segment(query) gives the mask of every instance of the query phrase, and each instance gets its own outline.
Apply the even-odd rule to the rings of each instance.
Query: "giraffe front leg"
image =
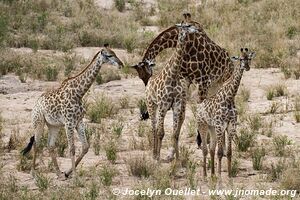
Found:
[[[82,144],[82,151],[79,157],[77,158],[75,163],[75,167],[77,167],[80,162],[85,155],[88,151],[90,146],[88,141],[86,137],[86,127],[84,123],[82,122],[84,121],[80,121],[76,129],[80,140]]]
[[[163,109],[159,109],[159,114],[157,130],[158,137],[157,154],[157,159],[159,162],[160,158],[160,153],[162,144],[162,140],[163,140],[165,134],[164,129],[164,119],[167,112],[167,110]]]
[[[184,121],[185,113],[185,103],[183,102],[179,102],[179,105],[174,104],[173,115],[173,136],[172,141],[173,145],[169,154],[167,158],[168,161],[170,161],[174,159],[174,153],[177,161],[179,158],[179,137],[182,125]]]
[[[151,131],[153,139],[152,143],[153,155],[153,159],[157,160],[157,147],[158,141],[156,125],[156,112],[157,108],[154,104],[150,103],[149,102],[147,106],[149,114],[151,121]]]
[[[65,172],[65,176],[68,177],[69,177],[69,176],[73,171],[74,177],[76,176],[75,172],[76,174],[75,167],[76,169],[75,164],[75,152],[74,135],[74,127],[70,122],[68,125],[67,123],[65,127],[66,131],[67,137],[69,149],[70,157],[71,158],[72,168],[69,170]]]

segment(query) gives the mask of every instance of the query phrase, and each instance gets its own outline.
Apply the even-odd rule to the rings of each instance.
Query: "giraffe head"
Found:
[[[251,52],[247,49],[249,48],[241,48],[241,56],[235,56],[230,59],[233,61],[238,61],[238,60],[240,61],[240,65],[241,69],[245,69],[246,71],[250,70],[251,61],[255,56],[255,52]]]
[[[107,63],[111,64],[115,66],[118,66],[119,68],[124,66],[122,62],[117,56],[114,51],[113,51],[109,48],[109,44],[104,44],[104,48],[100,51],[100,55],[103,61],[103,63]]]
[[[142,79],[145,85],[146,86],[150,77],[151,77],[153,72],[153,68],[155,65],[156,64],[152,61],[146,60],[144,61],[142,61],[135,65],[131,66],[132,67],[138,72],[138,77]]]

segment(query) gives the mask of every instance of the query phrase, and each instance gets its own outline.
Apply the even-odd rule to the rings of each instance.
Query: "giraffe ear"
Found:
[[[245,48],[245,51],[248,52],[248,48]]]
[[[109,47],[109,45],[110,44],[106,43],[104,45],[105,48]]]
[[[234,62],[239,60],[239,57],[237,56],[232,56],[231,59],[231,61],[235,61]]]
[[[239,49],[241,50],[242,53],[244,50],[244,48]]]

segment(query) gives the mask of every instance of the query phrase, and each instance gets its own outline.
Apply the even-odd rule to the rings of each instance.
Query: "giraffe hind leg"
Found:
[[[48,147],[50,155],[52,159],[53,164],[57,175],[60,176],[61,176],[62,173],[59,168],[57,160],[57,156],[56,147],[55,148],[56,141],[59,131],[59,127],[49,126],[48,143]]]

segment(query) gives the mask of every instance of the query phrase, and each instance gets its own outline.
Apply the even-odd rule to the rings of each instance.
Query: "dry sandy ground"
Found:
[[[141,80],[137,77],[114,81],[101,85],[93,85],[89,94],[89,98],[93,98],[102,93],[113,99],[116,103],[119,98],[126,96],[130,99],[130,105],[135,107],[128,110],[122,110],[120,115],[123,117],[124,129],[118,147],[120,150],[115,166],[120,173],[114,180],[111,188],[131,188],[139,182],[140,180],[130,175],[124,160],[138,153],[144,153],[150,156],[150,151],[130,150],[130,141],[136,133],[139,120],[139,111],[136,105],[136,101],[144,96],[144,86]],[[30,123],[31,110],[37,98],[46,90],[58,86],[58,82],[46,82],[35,80],[28,80],[27,83],[21,83],[17,76],[10,74],[0,78],[0,112],[5,121],[3,131],[5,135],[4,139],[6,143],[11,135],[14,131],[18,135],[30,134],[32,130]],[[294,96],[300,93],[300,80],[289,79],[285,80],[279,69],[256,69],[254,68],[244,74],[242,81],[242,86],[250,90],[250,98],[248,104],[249,112],[254,113],[262,113],[266,112],[271,104],[266,98],[266,89],[271,86],[279,83],[286,84],[289,95],[288,99],[284,97],[277,98],[273,101],[281,102],[283,111],[287,105],[289,111],[292,108]],[[276,187],[277,183],[266,182],[265,175],[263,172],[253,170],[251,159],[241,159],[240,172],[232,181],[228,180],[224,171],[223,176],[223,187],[229,187],[230,185],[234,188],[265,188]],[[293,146],[299,146],[300,142],[300,123],[296,123],[291,112],[279,114],[278,121],[274,128],[274,134],[280,134],[287,135],[293,142]],[[16,176],[18,184],[29,187],[29,189],[37,189],[30,174],[18,171],[16,168],[18,161],[18,151],[15,150],[4,154],[1,159],[5,163],[4,170],[6,174],[12,173]],[[193,138],[188,138],[188,129],[187,124],[193,117],[189,104],[186,114],[186,118],[180,136],[180,144],[194,151],[192,157],[195,161],[200,162],[202,155],[201,150],[197,149]],[[92,166],[101,165],[108,162],[102,147],[99,157],[95,155],[91,148],[88,153],[84,158],[82,162],[81,168],[86,169]],[[170,143],[172,127],[172,112],[169,110],[165,122],[166,135],[163,144],[162,157],[165,157]],[[91,59],[98,48],[75,48],[76,54],[86,59]],[[206,191],[209,187],[209,183],[202,180],[202,172],[199,166],[196,174],[197,186]],[[59,158],[59,162],[62,170],[68,169],[71,165],[69,158]],[[186,179],[178,177],[175,181],[178,186],[182,188],[188,186]],[[271,143],[271,139],[262,135],[258,137],[258,143]],[[269,166],[272,161],[277,159],[271,154],[267,156],[264,165]],[[53,184],[68,184],[69,180],[63,182],[56,180],[54,172],[47,174],[55,179]],[[117,50],[117,54],[123,58],[127,57],[129,64],[130,62],[125,52],[121,50]],[[76,143],[78,153],[80,149],[80,142]],[[223,159],[224,163],[224,170],[226,165],[226,159]],[[49,158],[43,159],[47,162]],[[184,168],[181,173],[185,173]],[[190,196],[185,198],[192,199]]]

